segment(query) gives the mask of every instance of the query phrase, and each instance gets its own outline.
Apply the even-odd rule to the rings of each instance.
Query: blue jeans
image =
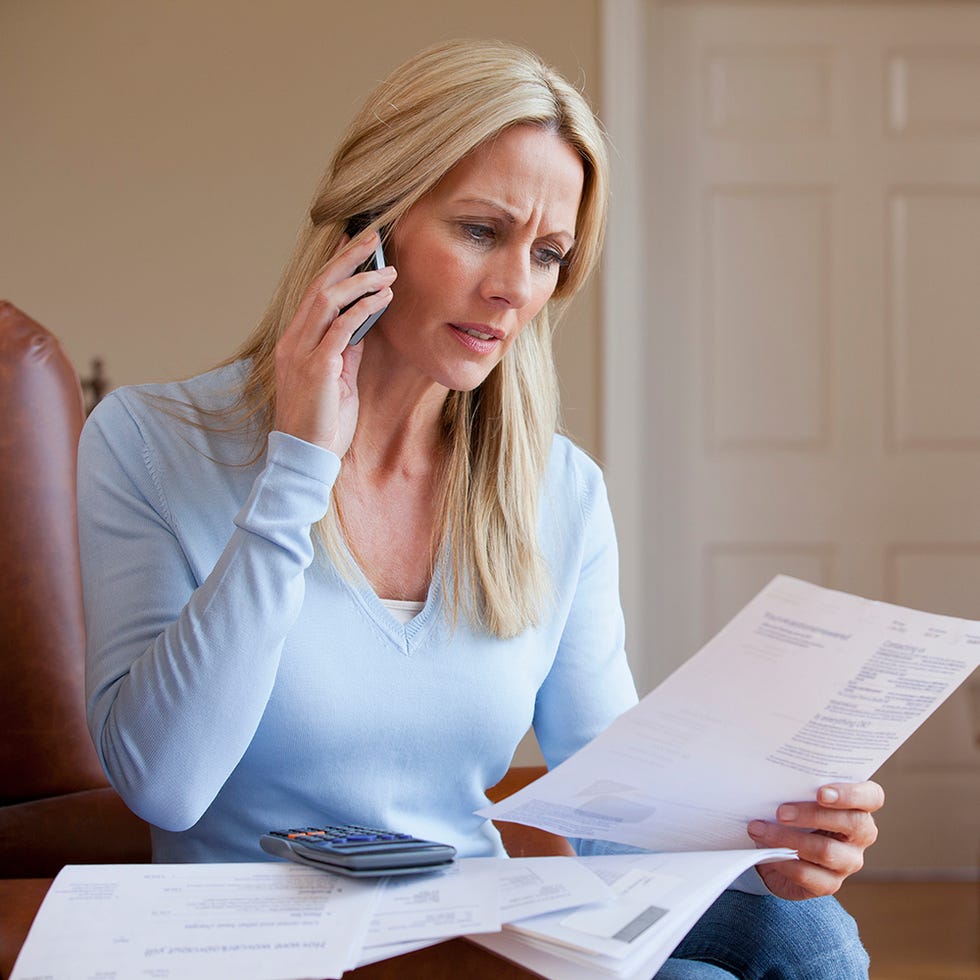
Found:
[[[867,980],[869,960],[859,938],[855,922],[833,897],[826,897],[797,902],[727,890],[708,910],[684,939],[658,973],[655,980],[760,980]]]

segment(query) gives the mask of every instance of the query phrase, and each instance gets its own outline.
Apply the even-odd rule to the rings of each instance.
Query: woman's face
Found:
[[[411,365],[429,380],[452,390],[472,390],[484,380],[555,291],[560,267],[572,246],[585,174],[579,154],[557,135],[539,127],[520,125],[505,131],[467,156],[407,212],[392,232],[388,258],[398,271],[392,303],[366,340],[388,347],[401,365]]]

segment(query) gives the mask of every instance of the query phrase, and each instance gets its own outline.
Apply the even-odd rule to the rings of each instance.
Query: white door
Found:
[[[607,458],[613,501],[625,500],[627,610],[642,604],[642,636],[630,634],[642,686],[650,686],[693,652],[777,572],[892,602],[980,620],[980,7],[958,3],[634,2],[611,2],[614,89],[638,94],[635,107],[612,111],[620,123],[632,113],[643,123],[626,183],[642,202],[638,218],[617,210],[619,229],[641,257],[639,275],[617,284],[615,262],[607,269],[607,286],[633,296],[632,325],[610,337],[607,400],[612,423]],[[938,712],[879,775],[890,797],[868,868],[960,874],[974,873],[980,852],[980,697],[976,678]],[[617,395],[632,383],[647,386],[628,411],[643,422],[624,422]],[[631,357],[642,356],[643,371],[611,377]],[[624,430],[642,446],[638,460],[625,457]],[[626,478],[642,483],[642,500],[625,487]]]

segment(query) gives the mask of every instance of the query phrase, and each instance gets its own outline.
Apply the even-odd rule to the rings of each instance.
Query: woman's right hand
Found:
[[[392,302],[391,284],[397,275],[393,267],[353,275],[358,266],[369,258],[377,244],[377,232],[357,237],[352,243],[344,236],[325,267],[309,285],[293,318],[277,344],[275,354],[276,395],[274,429],[326,448],[342,458],[351,444],[356,426],[358,409],[357,376],[364,345],[348,346],[356,329],[370,315]],[[351,302],[355,304],[343,314],[340,310]]]

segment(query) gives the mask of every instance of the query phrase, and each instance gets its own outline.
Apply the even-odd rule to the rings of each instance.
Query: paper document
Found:
[[[740,874],[760,861],[793,859],[795,852],[781,849],[614,855],[576,859],[608,883],[612,893],[604,902],[524,919],[506,926],[502,933],[469,937],[474,941],[545,976],[570,980],[585,980],[604,975],[633,980],[650,980],[684,936],[719,894]]]
[[[502,924],[516,919],[603,901],[613,896],[605,881],[579,862],[565,857],[532,857],[507,859],[493,858],[460,859],[456,873],[446,872],[437,879],[393,878],[388,880],[381,894],[363,950],[355,965],[362,965],[410,951],[458,935],[499,930]]]
[[[811,799],[825,782],[867,780],[980,663],[980,623],[874,602],[779,575],[712,640],[637,705],[566,762],[502,802],[479,811],[482,816],[527,824],[567,836],[609,840],[657,850],[741,849],[752,845],[745,828],[753,818],[772,819],[779,803]]]
[[[612,891],[602,879],[569,857],[462,859],[451,869],[418,876],[354,879],[291,863],[67,866],[55,879],[37,915],[14,968],[11,980],[74,980],[79,977],[97,977],[101,980],[235,978],[239,980],[294,980],[298,978],[338,978],[349,968],[469,933],[499,930],[503,921],[609,899]]]
[[[380,894],[365,941],[365,947],[383,946],[407,941],[446,939],[470,932],[497,931],[501,926],[497,860],[491,859],[481,860],[459,860],[454,866],[435,875],[391,877],[379,884]]]
[[[613,897],[612,891],[602,878],[582,859],[571,860],[563,856],[511,858],[499,864],[501,915],[502,922],[506,923],[538,915],[604,901]]]
[[[44,900],[15,965],[11,979],[97,977],[101,980],[132,980],[144,977],[156,980],[211,980],[215,977],[234,977],[238,980],[291,980],[302,977],[341,977],[353,948],[359,947],[378,893],[374,885],[290,864],[268,862],[237,864],[67,866],[59,873]]]

